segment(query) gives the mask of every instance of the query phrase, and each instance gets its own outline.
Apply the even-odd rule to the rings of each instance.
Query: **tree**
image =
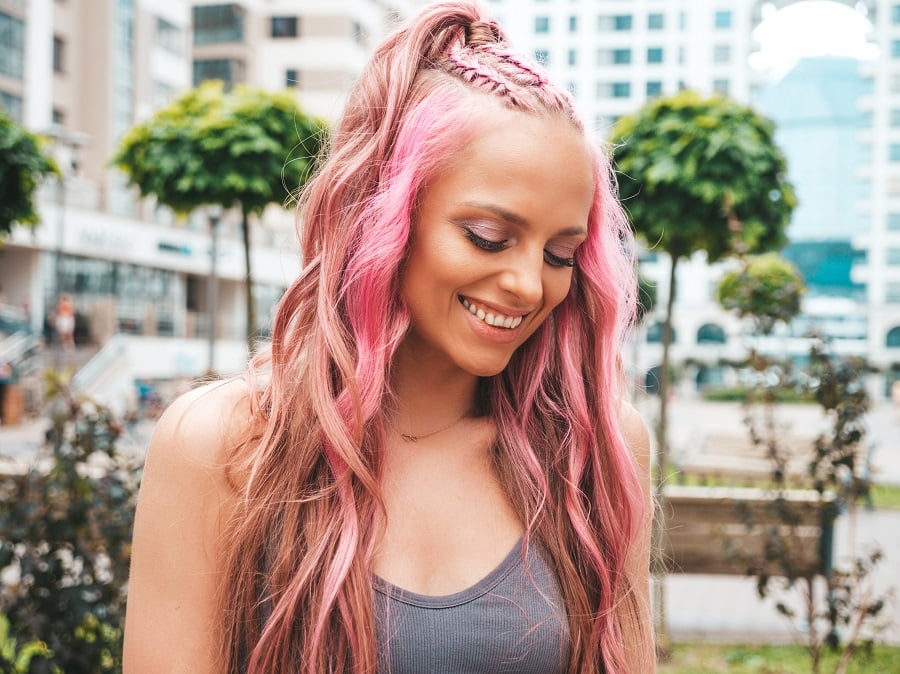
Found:
[[[659,389],[660,409],[656,432],[657,459],[656,494],[661,501],[668,466],[667,419],[673,305],[676,295],[677,263],[702,250],[710,263],[732,254],[777,249],[785,242],[785,229],[796,200],[787,178],[785,158],[774,142],[772,124],[751,109],[721,96],[706,98],[686,90],[675,96],[654,99],[634,114],[622,117],[614,126],[611,137],[621,196],[635,230],[648,245],[668,253],[671,263],[662,344],[663,351]],[[666,648],[664,633],[660,644]]]
[[[41,142],[39,138],[29,133],[0,110],[0,243],[11,231],[13,224],[17,222],[24,225],[35,225],[40,221],[34,207],[34,194],[40,181],[46,177],[60,174],[55,161],[41,150]]]
[[[768,335],[779,321],[787,324],[800,312],[802,298],[805,291],[804,281],[795,266],[777,253],[767,253],[762,255],[745,258],[741,268],[725,274],[720,281],[717,290],[717,300],[726,311],[734,310],[739,317],[753,319],[756,334]]]
[[[246,272],[247,342],[252,353],[256,320],[250,252],[250,216],[259,216],[269,204],[285,205],[311,175],[324,142],[326,123],[302,112],[291,92],[272,93],[240,86],[226,93],[221,81],[211,81],[187,92],[146,122],[132,128],[126,135],[112,161],[127,175],[130,184],[138,188],[142,196],[154,196],[158,202],[180,213],[186,213],[207,204],[240,209]]]

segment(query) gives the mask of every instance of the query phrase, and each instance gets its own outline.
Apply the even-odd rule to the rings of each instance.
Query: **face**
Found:
[[[566,121],[497,108],[471,143],[459,151],[452,164],[433,178],[423,190],[415,216],[407,260],[401,277],[402,293],[411,314],[411,330],[402,348],[414,349],[419,362],[433,358],[477,376],[488,376],[501,372],[516,349],[529,338],[570,290],[575,251],[586,238],[588,217],[594,194],[592,161],[583,136]]]

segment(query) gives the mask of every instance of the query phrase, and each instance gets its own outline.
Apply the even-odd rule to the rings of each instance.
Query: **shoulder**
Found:
[[[236,379],[209,383],[183,394],[168,407],[157,423],[147,458],[148,462],[192,465],[199,469],[205,468],[210,469],[225,465],[229,448],[247,432],[250,422],[249,397],[245,381]]]
[[[181,396],[167,409],[158,422],[146,458],[135,520],[124,645],[125,671],[135,673],[164,671],[202,673],[217,671],[219,617],[216,595],[223,576],[222,557],[227,523],[236,511],[238,495],[230,480],[228,460],[231,448],[246,434],[250,420],[249,398],[245,382],[236,380],[205,385]]]

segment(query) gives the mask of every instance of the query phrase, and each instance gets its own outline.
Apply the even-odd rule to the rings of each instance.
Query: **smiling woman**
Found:
[[[655,670],[649,603],[649,446],[645,425],[626,400],[620,347],[634,310],[633,241],[615,194],[607,155],[587,137],[567,92],[548,81],[541,67],[509,49],[503,32],[478,1],[434,2],[380,46],[351,95],[328,156],[301,197],[303,271],[281,299],[269,349],[252,360],[244,379],[207,386],[176,401],[159,422],[147,461],[136,522],[125,643],[125,674],[140,672],[393,672],[498,672],[643,674]]]

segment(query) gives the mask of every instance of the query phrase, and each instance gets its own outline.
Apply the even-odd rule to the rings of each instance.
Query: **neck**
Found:
[[[397,405],[395,424],[401,433],[416,434],[426,433],[474,413],[478,377],[466,372],[451,364],[438,364],[405,352],[401,347],[392,366],[392,385]]]

